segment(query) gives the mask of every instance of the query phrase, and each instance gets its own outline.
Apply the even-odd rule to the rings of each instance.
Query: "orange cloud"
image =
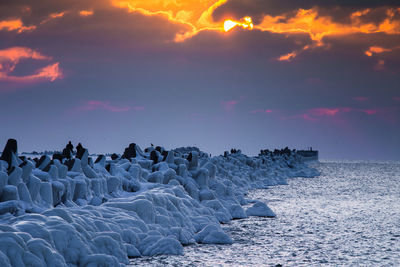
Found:
[[[38,70],[37,70],[35,74],[23,76],[14,76],[3,73],[0,72],[0,81],[16,83],[31,83],[41,81],[45,81],[47,80],[52,82],[56,80],[57,79],[62,78],[62,73],[59,67],[59,62],[52,64]]]
[[[52,20],[64,17],[64,15],[68,12],[64,11],[62,12],[52,13],[48,15],[49,16],[40,23],[41,24],[43,24],[48,22]]]
[[[26,31],[34,30],[37,27],[35,26],[24,26],[23,21],[22,23],[21,19],[15,19],[11,20],[8,20],[0,21],[0,32],[1,30],[12,31],[16,31],[19,33]]]
[[[184,41],[203,31],[216,31],[222,33],[230,31],[236,27],[238,27],[250,30],[255,30],[287,35],[306,34],[314,42],[277,58],[278,61],[287,62],[293,61],[299,54],[306,50],[318,47],[325,46],[324,38],[330,36],[342,36],[354,34],[365,34],[384,33],[390,35],[396,35],[400,34],[400,8],[387,8],[385,18],[380,22],[371,22],[366,18],[372,14],[373,9],[365,9],[353,12],[349,17],[347,22],[336,22],[332,16],[321,14],[317,8],[305,9],[298,9],[295,13],[291,12],[282,14],[277,16],[264,15],[260,23],[256,25],[254,25],[251,17],[247,16],[238,21],[228,17],[224,18],[224,21],[214,21],[212,17],[213,12],[219,7],[228,2],[228,0],[168,0],[164,1],[156,0],[111,0],[113,6],[126,9],[130,12],[136,12],[148,16],[161,16],[166,18],[169,22],[182,25],[183,29],[175,35],[175,41],[180,42]],[[364,53],[368,56],[375,54],[391,51],[390,49],[376,46],[371,46],[369,50]],[[381,61],[376,68],[382,70],[384,63]]]
[[[81,10],[80,12],[79,10],[79,14],[81,17],[85,17],[92,16],[94,14],[93,10]]]
[[[374,55],[372,54],[379,54],[385,52],[389,52],[393,50],[391,49],[385,48],[377,46],[372,46],[365,52],[365,56],[366,55],[370,57]]]
[[[112,4],[117,7],[128,9],[131,12],[137,12],[147,16],[163,16],[173,23],[177,23],[186,26],[186,29],[176,34],[175,41],[180,42],[192,37],[200,32],[207,30],[210,30],[223,32],[224,28],[222,24],[213,21],[212,14],[215,9],[227,2],[227,0],[204,0],[200,1],[196,0],[168,0],[164,1],[154,0],[112,0]]]
[[[281,56],[276,60],[281,61],[286,61],[290,62],[291,61],[296,57],[298,53],[296,51],[292,51],[294,52],[291,52],[287,54]]]
[[[379,24],[363,22],[361,18],[370,12],[370,9],[354,12],[350,17],[350,23],[348,24],[340,23],[333,21],[332,17],[320,15],[317,9],[313,8],[314,9],[299,9],[293,17],[288,14],[274,16],[266,15],[260,24],[253,27],[261,31],[266,31],[283,34],[308,34],[313,41],[320,45],[323,45],[323,38],[327,36],[337,36],[361,33],[370,34],[375,33],[400,34],[400,20],[395,18],[395,14],[400,12],[396,9],[388,9],[386,13],[387,17]]]
[[[17,65],[23,60],[27,59],[42,60],[51,60],[52,58],[44,55],[38,52],[26,47],[13,47],[6,49],[0,50],[0,82],[24,83],[28,83],[47,80],[48,81],[54,81],[57,79],[62,78],[62,72],[60,69],[58,62],[54,63],[42,68],[38,69],[34,74],[22,76],[17,76],[11,75]]]

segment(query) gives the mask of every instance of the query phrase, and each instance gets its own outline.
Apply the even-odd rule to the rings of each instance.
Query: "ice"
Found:
[[[216,244],[232,244],[233,242],[231,238],[225,233],[223,232],[221,228],[216,226],[217,225],[208,225],[198,233],[196,234],[195,238],[197,242],[211,244],[209,243]]]
[[[253,206],[247,209],[246,212],[247,216],[252,216],[269,217],[275,217],[276,215],[265,203],[261,202],[256,202]]]
[[[12,169],[8,169],[8,162],[0,160],[0,266],[122,266],[129,263],[129,257],[134,257],[170,254],[183,254],[183,246],[195,243],[232,244],[232,239],[220,228],[220,223],[228,223],[233,219],[241,219],[250,216],[275,216],[265,203],[253,200],[254,205],[245,211],[242,206],[250,202],[244,198],[248,190],[286,183],[286,177],[300,176],[311,177],[319,173],[303,164],[297,155],[261,155],[257,157],[249,157],[238,152],[222,156],[212,157],[196,148],[189,147],[166,151],[163,147],[149,148],[144,153],[137,144],[128,147],[124,157],[110,160],[101,155],[94,165],[86,149],[80,150],[80,158],[50,160],[50,156],[42,156],[38,163],[29,158],[22,161],[12,150],[8,151]]]

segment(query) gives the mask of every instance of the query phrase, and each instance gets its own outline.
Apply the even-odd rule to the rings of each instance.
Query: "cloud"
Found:
[[[221,103],[220,103],[225,112],[229,113],[233,112],[236,106],[239,102],[235,100],[231,100],[227,101],[221,101]]]
[[[0,72],[0,82],[21,83],[19,84],[27,83],[31,83],[43,81],[50,81],[52,82],[62,77],[62,73],[59,67],[59,63],[55,63],[39,69],[34,73],[34,74],[22,76],[14,76],[6,74]]]
[[[59,62],[53,63],[44,67],[37,69],[33,74],[21,76],[16,76],[12,74],[16,67],[21,61],[29,59],[36,60],[44,60],[48,61],[53,59],[51,57],[44,55],[36,51],[26,47],[12,47],[6,49],[0,50],[0,82],[17,83],[31,83],[45,81],[54,81],[63,77],[62,71],[59,66]]]
[[[80,106],[75,109],[77,111],[88,111],[103,110],[111,112],[122,113],[120,112],[137,111],[141,111],[145,109],[143,106],[121,106],[111,105],[109,101],[91,100],[85,102]]]
[[[92,11],[94,10],[81,10],[80,9],[79,14],[81,17],[85,17],[92,16],[94,12]]]
[[[335,118],[342,115],[349,113],[361,113],[367,115],[374,115],[380,112],[380,110],[378,109],[362,109],[347,107],[337,107],[335,108],[314,108],[306,110],[304,113],[297,115],[292,116],[292,118],[299,118],[303,119],[307,121],[314,122],[321,121],[319,120],[330,118]]]
[[[276,59],[279,61],[285,61],[289,62],[293,60],[297,55],[298,53],[296,51],[292,51],[294,52],[291,52],[287,54],[283,55]]]
[[[285,14],[278,16],[265,15],[259,24],[253,27],[261,31],[266,31],[283,34],[307,34],[315,42],[320,45],[322,45],[324,36],[339,36],[362,33],[367,34],[377,33],[396,34],[400,34],[400,19],[395,19],[395,14],[400,13],[400,10],[388,9],[386,18],[383,22],[378,24],[368,23],[363,23],[360,18],[370,11],[366,10],[353,12],[350,16],[350,23],[342,23],[334,22],[331,16],[321,16],[317,9],[299,9],[293,17],[291,14]]]
[[[317,8],[321,10],[329,10],[329,12],[335,14],[335,18],[339,19],[355,11],[362,9],[374,9],[391,7],[393,8],[400,7],[400,3],[396,0],[371,0],[365,1],[355,0],[333,1],[309,0],[301,0],[303,1],[293,0],[230,0],[218,7],[213,14],[214,20],[220,20],[227,16],[239,17],[250,16],[260,19],[266,14],[273,15],[280,15],[283,13],[289,13],[301,9],[306,9]]]
[[[17,31],[18,33],[22,33],[22,32],[34,30],[37,27],[33,25],[31,26],[25,26],[21,20],[22,19],[12,19],[10,20],[6,20],[0,21],[0,31],[4,30],[7,31]]]
[[[126,9],[132,12],[140,13],[146,16],[161,16],[165,18],[173,24],[180,24],[186,27],[175,35],[175,41],[180,42],[192,37],[203,31],[217,31],[222,32],[224,31],[223,24],[214,22],[212,15],[215,9],[228,1],[226,0],[217,0],[219,1],[209,0],[200,1],[196,0],[176,1],[168,1],[162,4],[161,5],[159,0],[111,0],[114,6]]]
[[[365,55],[369,56],[370,57],[374,56],[372,55],[375,54],[379,54],[385,52],[389,52],[393,50],[391,49],[385,48],[378,46],[371,46],[366,52],[365,50]]]

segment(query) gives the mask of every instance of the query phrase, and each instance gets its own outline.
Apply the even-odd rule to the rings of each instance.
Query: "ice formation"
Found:
[[[130,144],[121,157],[114,155],[109,159],[101,155],[94,162],[82,145],[78,145],[75,157],[72,144],[68,144],[61,154],[54,154],[52,159],[46,154],[35,160],[18,155],[16,141],[11,139],[7,143],[0,159],[0,266],[123,266],[129,263],[129,258],[147,255],[183,254],[183,246],[195,243],[231,244],[232,240],[222,229],[220,224],[250,216],[275,216],[265,203],[246,199],[246,191],[286,183],[286,177],[312,177],[318,175],[317,171],[303,164],[300,157],[294,153],[263,153],[256,157],[249,157],[236,150],[222,156],[212,157],[194,147],[180,148],[168,151],[161,147],[150,147],[143,151],[137,144]],[[242,206],[254,204],[245,210]]]

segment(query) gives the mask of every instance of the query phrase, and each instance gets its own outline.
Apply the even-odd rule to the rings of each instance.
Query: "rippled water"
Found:
[[[320,177],[309,179],[299,178],[289,179],[289,185],[272,187],[267,190],[256,190],[249,193],[249,197],[265,201],[277,215],[277,219],[252,217],[247,219],[233,221],[222,226],[234,240],[234,245],[194,245],[185,247],[184,256],[168,256],[146,257],[132,260],[131,264],[145,266],[274,266],[279,264],[286,266],[400,266],[400,162],[322,162],[315,166],[323,173]]]

